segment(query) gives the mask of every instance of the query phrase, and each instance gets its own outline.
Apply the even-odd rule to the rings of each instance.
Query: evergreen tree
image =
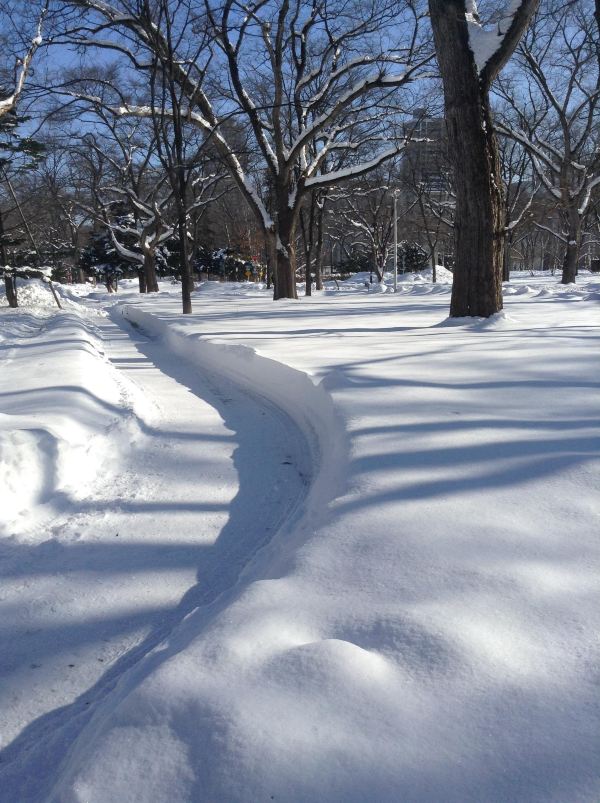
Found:
[[[33,138],[21,135],[18,129],[28,118],[18,117],[13,110],[0,117],[0,182],[9,183],[8,170],[14,175],[26,170],[34,169],[38,165],[44,154],[44,146]],[[14,236],[7,232],[5,222],[5,214],[0,203],[0,276],[4,277],[7,300],[10,307],[18,307],[15,267],[8,266],[7,246],[19,244],[24,238]]]

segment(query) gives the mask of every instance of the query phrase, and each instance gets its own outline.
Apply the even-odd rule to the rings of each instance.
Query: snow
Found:
[[[39,279],[31,280],[17,279],[17,290],[19,306],[23,308],[33,308],[36,310],[40,310],[46,307],[56,309],[56,303],[51,290],[48,284]],[[54,286],[62,304],[68,308],[76,308],[83,315],[89,314],[87,308],[83,307],[61,292],[61,285],[55,283]],[[4,292],[0,293],[0,308],[8,306]],[[102,311],[94,311],[95,314],[103,315]]]
[[[203,283],[196,294],[194,315],[181,316],[177,287],[164,283],[158,296],[141,298],[127,281],[117,298],[82,286],[60,291],[74,301],[72,310],[2,309],[2,432],[12,439],[8,476],[21,500],[0,546],[8,650],[0,661],[4,740],[0,779],[1,801],[259,801],[591,801],[599,798],[600,713],[597,697],[600,546],[598,542],[598,277],[582,275],[568,288],[555,277],[524,275],[505,285],[505,311],[489,319],[447,320],[450,284],[442,269],[435,286],[424,275],[403,277],[397,293],[368,293],[360,274],[306,300],[273,303],[262,285]],[[62,478],[55,450],[84,467],[76,448],[97,438],[96,474],[75,487]],[[50,463],[53,485],[40,489],[41,466]]]
[[[479,73],[483,71],[487,63],[500,48],[506,34],[510,28],[514,18],[522,4],[523,0],[510,0],[506,3],[501,17],[495,24],[493,29],[487,30],[481,25],[475,0],[466,0],[465,5],[470,47],[473,53]]]

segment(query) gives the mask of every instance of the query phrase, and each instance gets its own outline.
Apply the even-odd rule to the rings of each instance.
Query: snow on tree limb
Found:
[[[494,24],[494,29],[486,29],[481,23],[475,0],[464,0],[465,10],[465,20],[468,26],[469,42],[482,82],[489,86],[508,60],[516,47],[540,0],[508,0],[500,17]]]
[[[30,45],[24,57],[17,63],[13,91],[10,95],[4,98],[0,99],[0,118],[14,110],[23,91],[25,83],[34,55],[42,43],[42,26],[48,7],[48,2],[45,2],[41,10],[38,22],[35,36],[31,41]]]
[[[322,187],[343,182],[349,179],[354,178],[370,171],[381,164],[385,161],[398,155],[405,147],[407,143],[404,142],[384,151],[371,160],[343,169],[316,176],[312,178],[307,179],[304,184],[305,189],[311,189],[317,187]]]

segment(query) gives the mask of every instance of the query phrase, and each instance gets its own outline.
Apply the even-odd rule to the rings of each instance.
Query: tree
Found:
[[[137,69],[149,69],[141,51],[157,59],[169,82],[175,82],[188,106],[182,110],[184,118],[206,133],[262,227],[276,271],[275,298],[295,298],[295,230],[302,201],[307,193],[364,173],[397,154],[403,146],[401,139],[390,143],[389,120],[398,108],[396,90],[416,80],[430,59],[420,39],[421,19],[410,0],[365,0],[349,5],[342,0],[314,0],[309,5],[299,0],[261,0],[257,3],[205,2],[201,14],[199,4],[174,4],[180,15],[176,21],[165,12],[166,0],[136,4],[100,2],[96,0],[64,0],[64,4],[90,13],[89,23],[78,19],[69,39],[80,44],[106,46],[125,54]],[[224,123],[233,116],[243,121],[273,185],[272,214],[266,209],[259,190],[229,140]],[[328,154],[342,150],[355,155],[354,164],[342,171],[320,172]],[[114,107],[117,114],[148,117],[151,108],[126,101]],[[225,73],[228,89],[219,107],[211,98],[211,77],[222,86]],[[204,35],[205,46],[192,52],[189,33],[193,28],[198,42]],[[122,33],[121,40],[106,38],[106,27]],[[99,28],[102,42],[95,37]]]
[[[24,90],[26,79],[30,69],[33,58],[42,41],[41,33],[43,21],[49,4],[45,2],[40,6],[35,33],[32,39],[24,45],[24,53],[14,57],[14,66],[10,80],[10,84],[0,89],[0,136],[6,136],[10,142],[3,142],[3,150],[22,153],[28,151],[31,140],[21,140],[18,145],[14,144],[13,136],[16,117],[15,111],[19,100]],[[16,281],[12,271],[8,270],[5,246],[5,229],[2,214],[0,209],[0,258],[4,275],[7,300],[10,307],[18,307]],[[5,23],[14,22],[12,9],[3,2],[0,6],[0,18],[6,31]],[[3,69],[4,76],[10,71]]]
[[[24,90],[27,77],[35,54],[42,43],[42,25],[48,9],[48,1],[38,4],[34,35],[30,40],[23,43],[22,52],[12,56],[14,64],[12,70],[4,68],[1,73],[12,72],[9,86],[4,86],[0,92],[0,119],[6,115],[14,112]],[[12,28],[15,33],[20,30],[23,24],[27,25],[27,20],[19,18],[15,20],[15,14],[12,3],[0,2],[0,17],[4,36],[8,35],[6,30]]]
[[[435,149],[430,153],[425,165],[421,164],[418,151],[414,154],[408,148],[401,167],[401,176],[402,198],[404,205],[402,216],[406,228],[413,229],[419,241],[426,244],[432,271],[432,282],[437,282],[438,251],[440,244],[446,245],[451,236],[454,224],[455,196],[453,185],[453,173],[447,160],[445,137],[443,141],[436,143]],[[440,122],[434,119],[433,123]]]
[[[537,5],[540,0],[513,0],[505,12],[495,20],[493,29],[488,30],[482,25],[474,0],[428,0],[437,58],[444,90],[445,112],[450,157],[454,167],[456,196],[455,249],[456,259],[450,313],[451,317],[474,316],[488,317],[502,309],[502,276],[504,231],[502,183],[498,150],[489,99],[491,84],[516,47]]]
[[[518,142],[502,137],[500,141],[501,168],[504,192],[503,197],[505,233],[505,243],[503,273],[503,281],[510,281],[512,251],[515,244],[519,227],[530,212],[540,186],[534,182],[530,173],[527,152]]]
[[[500,89],[514,111],[513,124],[500,127],[503,133],[519,143],[529,154],[539,181],[561,210],[561,227],[553,233],[564,243],[562,284],[575,282],[586,216],[590,210],[594,189],[600,185],[600,0],[595,4],[596,14],[594,19],[594,4],[589,0],[575,4],[545,0],[517,51],[518,65],[528,84],[523,87],[521,78],[505,82]]]
[[[347,191],[333,195],[333,200],[337,202],[336,212],[346,226],[354,231],[354,248],[360,245],[369,254],[378,282],[382,282],[389,255],[393,248],[394,233],[393,228],[394,219],[393,210],[393,192],[390,188],[394,175],[394,170],[381,168],[372,172],[370,176],[359,184],[355,182],[348,184]]]

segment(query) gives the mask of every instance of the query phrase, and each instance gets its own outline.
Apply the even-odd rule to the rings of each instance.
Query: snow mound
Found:
[[[368,284],[367,289],[369,293],[384,293],[388,291],[388,287],[384,282],[378,283]]]
[[[453,280],[453,273],[442,265],[438,265],[436,268],[436,279],[438,283],[451,284]],[[421,271],[420,274],[425,280],[432,281],[433,276],[433,272],[432,268],[428,268],[428,269]]]
[[[370,292],[386,292],[386,289],[374,289],[378,288],[389,288],[393,283],[394,278],[393,272],[387,271],[384,275],[384,279],[382,283],[377,282],[374,273],[366,272],[359,272],[338,283],[340,291],[357,290],[362,291],[366,288]],[[406,287],[433,285],[433,271],[431,267],[420,271],[399,273],[397,279],[401,292],[406,292]],[[442,286],[452,284],[453,278],[452,272],[439,264],[436,268],[436,283]],[[325,287],[329,290],[339,289],[331,282],[327,282]],[[374,280],[371,282],[372,275]]]
[[[18,303],[20,308],[30,309],[35,308],[48,308],[57,309],[57,305],[49,285],[41,279],[17,279],[17,285]],[[62,307],[75,309],[86,314],[91,310],[71,298],[69,293],[65,291],[59,283],[53,283],[54,288],[60,300]],[[4,287],[0,292],[0,306],[8,307]],[[103,311],[92,311],[92,314],[105,315]]]
[[[54,522],[61,521],[86,498],[95,486],[109,477],[124,450],[129,448],[137,433],[137,422],[131,411],[124,418],[117,413],[123,392],[115,378],[115,369],[104,357],[95,327],[91,321],[76,313],[34,305],[30,310],[23,308],[7,310],[2,315],[4,347],[10,356],[1,366],[6,389],[0,400],[0,487],[6,490],[7,502],[0,509],[0,534],[36,540]],[[39,284],[26,287],[30,301],[42,298]],[[25,358],[29,370],[24,373],[22,367]]]
[[[481,330],[490,330],[501,329],[511,325],[514,320],[505,311],[501,311],[486,318],[477,316],[457,317],[450,317],[435,325],[433,328],[448,327],[456,327],[467,326],[472,329]]]
[[[0,534],[4,526],[13,532],[20,528],[19,523],[24,523],[24,519],[28,512],[47,501],[54,484],[53,479],[55,472],[55,458],[57,450],[57,442],[53,435],[45,429],[39,428],[23,429],[0,429],[0,485],[3,489],[3,506],[2,517],[4,522],[0,521]],[[0,427],[12,426],[11,416],[0,414]]]
[[[252,296],[257,295],[262,296],[266,292],[271,293],[272,291],[266,288],[266,284],[262,283],[248,282],[222,282],[211,280],[199,283],[196,287],[195,292],[203,295],[220,296]]]

